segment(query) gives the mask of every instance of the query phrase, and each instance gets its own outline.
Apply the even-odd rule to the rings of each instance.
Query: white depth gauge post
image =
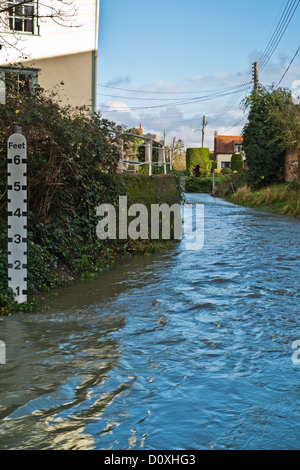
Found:
[[[8,286],[15,292],[15,300],[19,303],[27,302],[27,143],[25,138],[22,134],[22,127],[16,127],[14,134],[9,137],[8,142]]]

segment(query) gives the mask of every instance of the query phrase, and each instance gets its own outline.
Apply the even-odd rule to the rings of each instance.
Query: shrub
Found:
[[[220,178],[216,178],[216,195],[222,197],[227,197],[231,195],[237,191],[237,189],[249,184],[247,172],[240,172],[234,173],[228,176],[225,175]]]
[[[231,170],[234,171],[242,171],[243,169],[243,158],[241,154],[233,154],[231,158]]]
[[[119,156],[114,123],[102,120],[98,114],[91,116],[86,108],[60,108],[53,97],[47,97],[41,92],[31,96],[8,97],[5,106],[0,105],[0,225],[1,229],[0,244],[0,266],[1,282],[0,313],[4,305],[11,303],[11,293],[7,286],[7,152],[6,148],[8,137],[13,134],[15,125],[21,126],[28,145],[28,166],[27,170],[28,186],[28,292],[29,296],[34,295],[43,288],[50,288],[59,282],[57,274],[58,262],[63,264],[75,274],[81,269],[78,261],[85,255],[85,246],[93,246],[91,258],[100,259],[99,252],[104,253],[105,247],[99,246],[95,228],[98,221],[95,208],[103,202],[116,202],[119,195],[126,192],[123,180],[116,172]]]
[[[213,160],[210,162],[212,163],[211,168],[211,172],[212,172],[217,169],[217,162]]]
[[[232,202],[241,204],[246,202],[249,201],[251,194],[251,192],[248,186],[246,184],[245,186],[238,188],[235,194],[233,194],[232,198]]]
[[[185,188],[186,192],[193,193],[211,193],[212,189],[212,178],[202,178],[202,179],[194,177],[190,177],[186,179],[185,184]]]
[[[223,168],[221,172],[223,175],[230,175],[232,174],[232,170],[229,168]]]
[[[247,163],[249,176],[251,183],[257,187],[262,186],[266,186],[279,180],[282,174],[285,151],[282,146],[280,137],[281,127],[276,117],[277,110],[281,110],[284,117],[292,105],[292,100],[291,93],[283,89],[265,88],[260,87],[258,96],[254,96],[245,104],[251,108],[248,117],[248,122],[245,126],[242,133],[243,137],[243,144],[247,158]]]
[[[188,148],[186,152],[186,165],[187,171],[189,175],[200,176],[205,176],[210,174],[211,170],[212,162],[210,158],[210,152],[208,148]]]

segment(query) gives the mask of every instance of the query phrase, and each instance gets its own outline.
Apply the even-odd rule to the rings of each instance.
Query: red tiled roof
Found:
[[[244,139],[240,136],[218,136],[218,134],[215,138],[214,149],[214,153],[217,154],[233,154],[235,150],[235,144],[242,144]]]

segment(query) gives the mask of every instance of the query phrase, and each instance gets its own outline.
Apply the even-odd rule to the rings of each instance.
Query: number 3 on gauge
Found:
[[[14,243],[18,244],[21,243],[21,235],[19,234],[15,234],[14,237]]]

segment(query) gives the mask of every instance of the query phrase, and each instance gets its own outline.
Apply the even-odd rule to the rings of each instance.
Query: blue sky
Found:
[[[206,138],[205,145],[213,149],[213,136],[215,129],[220,134],[239,135],[245,121],[240,102],[250,89],[252,63],[258,59],[260,71],[259,80],[264,85],[277,84],[290,63],[300,43],[299,25],[300,21],[300,6],[292,13],[299,2],[295,0],[234,0],[207,2],[200,0],[139,0],[100,0],[100,23],[99,32],[97,96],[98,107],[103,116],[127,127],[138,127],[142,124],[144,131],[156,134],[161,139],[165,128],[168,142],[174,137],[183,138],[186,147],[200,146],[201,140],[202,116],[207,116]],[[280,85],[291,88],[295,80],[300,80],[300,52]],[[209,99],[212,92],[225,89],[230,94]],[[275,50],[275,46],[290,18],[290,23]],[[233,87],[249,83],[238,90]],[[280,20],[286,21],[276,30]],[[263,54],[265,61],[259,61]],[[271,58],[267,52],[272,52]]]

